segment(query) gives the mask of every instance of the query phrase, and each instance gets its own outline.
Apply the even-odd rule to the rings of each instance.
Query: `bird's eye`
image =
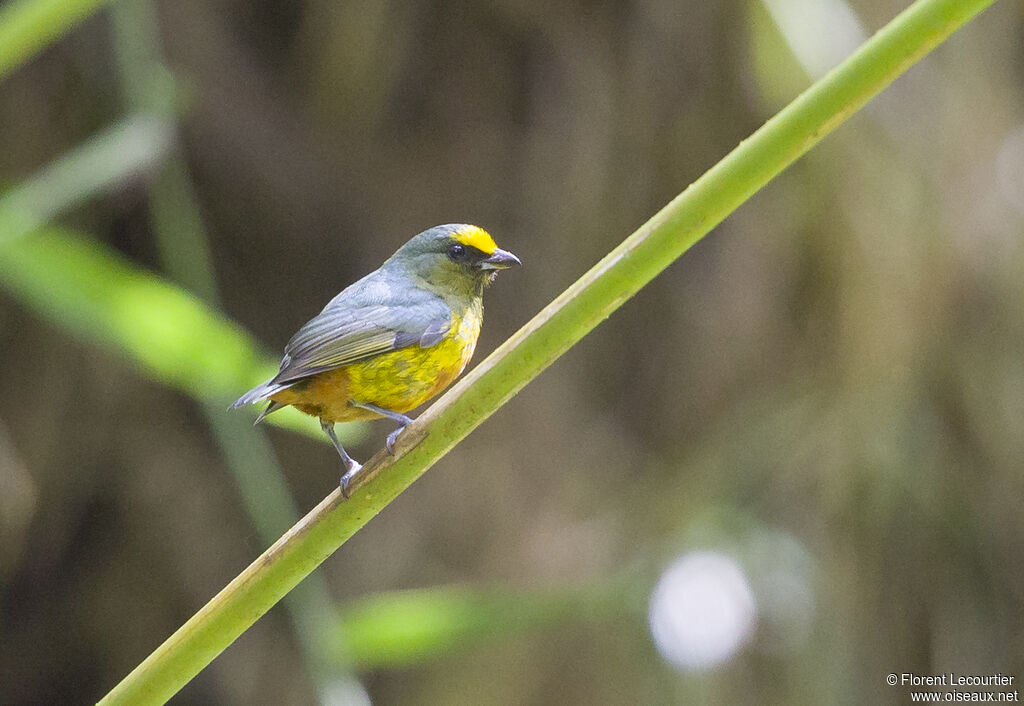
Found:
[[[459,262],[465,259],[466,253],[466,248],[460,244],[452,244],[448,250],[448,256],[452,261]]]

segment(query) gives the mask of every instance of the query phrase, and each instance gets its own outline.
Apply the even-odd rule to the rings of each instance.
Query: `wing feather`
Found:
[[[441,298],[423,290],[397,287],[380,277],[374,280],[372,275],[338,295],[320,313],[301,328],[287,344],[280,369],[272,382],[286,383],[412,345],[430,347],[442,340],[451,327],[451,310]]]

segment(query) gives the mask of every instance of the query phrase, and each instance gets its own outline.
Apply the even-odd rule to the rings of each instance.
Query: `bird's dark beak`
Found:
[[[521,262],[517,256],[510,252],[500,249],[495,249],[493,253],[488,257],[480,261],[479,266],[481,270],[496,270],[505,269],[515,265],[521,265]]]

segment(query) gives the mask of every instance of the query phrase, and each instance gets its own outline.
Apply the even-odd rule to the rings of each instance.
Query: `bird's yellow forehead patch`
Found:
[[[488,255],[492,255],[497,248],[497,246],[492,237],[484,230],[476,226],[468,226],[452,234],[452,237],[460,243],[467,246],[475,248]]]

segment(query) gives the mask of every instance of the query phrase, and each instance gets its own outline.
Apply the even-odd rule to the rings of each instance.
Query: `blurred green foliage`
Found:
[[[0,78],[9,73],[21,63],[69,30],[99,7],[109,2],[109,0],[11,0],[0,7]]]
[[[112,253],[104,253],[101,247],[63,229],[49,228],[0,247],[0,270],[3,286],[48,319],[80,337],[131,357],[149,377],[185,392],[195,398],[221,402],[226,406],[240,390],[271,377],[278,367],[269,356],[259,353],[249,335],[180,289],[152,275],[141,272]],[[288,414],[279,414],[276,422],[319,438],[321,433],[315,421],[290,409]]]
[[[114,257],[104,256],[96,247],[65,231],[50,229],[6,246],[0,256],[0,269],[5,285],[43,314],[78,335],[123,350],[143,366],[145,374],[202,398],[209,396],[229,400],[235,390],[274,373],[276,366],[268,366],[266,357],[255,357],[252,341],[242,330],[218,319],[194,299],[154,277],[143,275]]]
[[[565,623],[598,623],[624,617],[642,620],[642,611],[630,613],[630,604],[621,591],[611,591],[608,587],[586,584],[581,587],[539,592],[519,592],[455,586],[385,593],[353,601],[342,608],[335,627],[338,636],[330,639],[361,669],[374,669],[407,667],[424,661],[450,658],[456,650],[469,650],[488,641],[505,640],[520,633],[539,629],[552,630]],[[629,586],[631,592],[641,587]]]

